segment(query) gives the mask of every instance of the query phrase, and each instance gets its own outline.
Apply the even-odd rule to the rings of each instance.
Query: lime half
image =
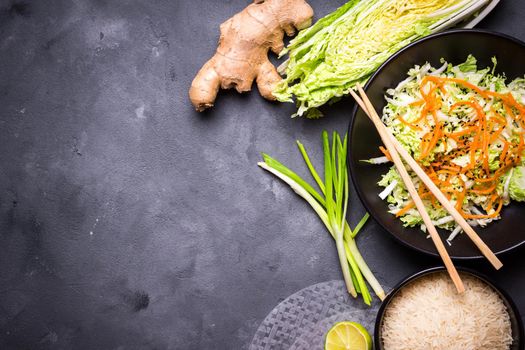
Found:
[[[371,337],[365,328],[361,325],[355,322],[344,321],[336,323],[326,334],[325,346],[325,350],[372,350],[372,341]]]

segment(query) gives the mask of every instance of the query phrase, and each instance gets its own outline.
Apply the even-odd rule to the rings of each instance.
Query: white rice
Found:
[[[404,287],[392,300],[386,310],[382,326],[382,342],[385,350],[466,350],[489,350],[509,349],[512,343],[512,334],[510,318],[505,305],[498,294],[488,285],[479,279],[467,274],[461,274],[466,290],[463,294],[458,294],[450,278],[444,273],[436,273],[418,279]]]

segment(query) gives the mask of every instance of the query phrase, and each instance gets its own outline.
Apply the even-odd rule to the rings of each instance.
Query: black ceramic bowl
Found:
[[[496,285],[486,277],[472,270],[458,267],[458,271],[462,274],[470,275],[481,280],[487,284],[499,295],[506,307],[510,317],[513,339],[513,343],[510,349],[513,350],[523,350],[525,340],[522,320],[519,312],[516,306],[508,294]],[[405,279],[399,284],[389,293],[379,309],[376,319],[374,334],[374,350],[388,350],[383,347],[381,331],[383,319],[386,311],[394,297],[408,284],[420,278],[437,273],[446,273],[445,267],[440,266],[421,271]]]
[[[492,66],[491,57],[497,57],[496,73],[505,73],[509,81],[517,77],[523,77],[525,73],[522,62],[525,62],[525,43],[506,35],[477,30],[454,30],[426,37],[399,51],[383,64],[371,78],[365,87],[367,94],[378,111],[382,110],[385,105],[384,95],[387,89],[395,87],[400,81],[404,80],[409,69],[418,64],[430,63],[435,67],[441,66],[440,59],[444,57],[449,63],[458,64],[464,61],[470,53],[478,59],[478,67],[482,68]],[[354,108],[349,128],[349,166],[353,181],[359,196],[367,210],[380,225],[407,246],[428,254],[437,255],[432,242],[419,228],[404,228],[401,221],[388,212],[387,203],[379,198],[378,194],[382,189],[377,184],[382,175],[386,173],[390,165],[373,165],[359,161],[381,155],[377,149],[382,143],[372,123],[361,109]],[[513,202],[502,210],[502,219],[489,225],[485,228],[475,228],[480,236],[496,254],[516,248],[525,241],[525,232],[517,223],[522,222],[525,214],[525,205]],[[452,258],[460,259],[481,258],[480,253],[466,235],[459,235],[447,249]],[[445,239],[450,232],[443,233]]]

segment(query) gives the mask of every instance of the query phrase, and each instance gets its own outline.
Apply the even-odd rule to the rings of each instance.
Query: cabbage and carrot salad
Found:
[[[494,74],[497,59],[493,58],[493,67],[478,69],[476,59],[470,55],[464,63],[454,66],[442,60],[443,65],[437,69],[427,63],[413,68],[408,72],[408,77],[395,88],[387,90],[385,98],[387,103],[383,111],[383,121],[399,141],[411,154],[470,224],[484,226],[493,221],[500,219],[503,206],[509,204],[511,200],[525,201],[525,162],[523,158],[525,147],[524,135],[525,129],[525,78],[518,78],[507,84],[505,75]],[[425,231],[427,230],[396,169],[393,165],[378,183],[385,188],[379,195],[389,203],[389,211],[403,222],[405,226],[419,226]],[[435,225],[452,232],[446,241],[450,242],[462,230],[451,217],[414,173],[412,179]],[[388,162],[389,154],[383,150],[384,156],[369,160],[373,163]]]

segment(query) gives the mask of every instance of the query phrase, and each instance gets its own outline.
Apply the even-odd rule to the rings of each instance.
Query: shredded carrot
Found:
[[[486,210],[487,211],[491,211],[493,209],[493,205],[494,203],[499,197],[497,193],[493,193],[487,205]]]
[[[525,105],[517,101],[511,93],[503,94],[483,89],[463,79],[426,75],[421,81],[419,87],[421,98],[408,105],[420,109],[417,120],[409,121],[398,115],[400,122],[414,130],[421,131],[425,130],[420,142],[418,160],[431,179],[449,199],[457,201],[455,205],[465,219],[476,219],[497,218],[503,205],[503,199],[497,190],[500,179],[508,170],[521,162],[522,155],[525,151],[525,131],[514,133],[520,137],[509,140],[503,137],[508,117],[521,128],[525,130]],[[470,118],[458,132],[445,132],[445,122],[438,117],[438,113],[447,113],[453,115],[465,110],[455,111],[461,107],[465,107]],[[445,98],[449,96],[447,83],[474,91],[485,101],[481,103],[474,99],[455,101],[449,108]],[[488,214],[474,214],[464,211],[463,206],[471,195],[485,195],[489,198],[484,208]],[[499,169],[491,170],[489,164],[490,157],[489,148],[495,144],[502,148],[499,157]],[[418,191],[421,198],[429,198],[434,206],[439,206],[435,198],[425,186],[420,184]],[[416,205],[411,201],[395,214],[398,218],[404,215]],[[454,163],[457,157],[467,156],[469,160],[467,165],[461,167]],[[492,107],[497,103],[505,112],[505,116],[500,114]],[[444,152],[432,152],[441,143],[444,147]],[[450,149],[447,143],[448,138],[455,141],[454,148]],[[381,151],[390,159],[388,151],[381,147]],[[431,155],[430,165],[427,158]]]
[[[379,148],[382,153],[383,153],[385,157],[386,156],[388,160],[392,162],[392,159],[389,151],[382,146],[379,147]]]
[[[443,165],[442,168],[443,169],[452,171],[453,174],[457,174],[461,169],[460,167],[456,166]]]
[[[405,214],[416,205],[415,204],[412,200],[410,203],[405,206],[405,207],[398,211],[395,215],[397,217],[403,216]]]
[[[421,100],[417,100],[413,102],[409,103],[409,106],[418,106],[424,104],[425,101],[422,98]]]
[[[483,189],[472,189],[471,191],[472,193],[481,194],[488,194],[493,193],[496,188],[497,184],[495,181],[494,184],[487,188]]]
[[[405,214],[416,205],[415,204],[413,201],[410,201],[405,207],[398,211],[395,215],[397,217],[403,216]],[[430,192],[422,195],[420,195],[421,200],[427,198],[431,196],[431,194]]]

